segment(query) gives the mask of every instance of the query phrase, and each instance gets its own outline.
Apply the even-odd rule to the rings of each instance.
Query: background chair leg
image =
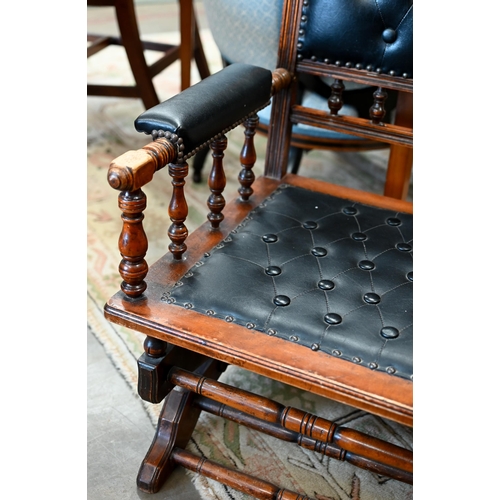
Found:
[[[392,145],[390,151],[384,191],[384,195],[394,198],[405,200],[407,197],[411,178],[413,163],[413,149],[408,147]]]
[[[404,146],[396,145],[392,145],[390,151],[384,194],[383,195],[399,199],[407,199],[413,163],[413,149]],[[413,123],[413,95],[406,92],[399,92],[398,95],[396,109],[395,124],[407,127],[412,127]]]
[[[204,50],[199,32],[197,21],[195,16],[193,16],[193,23],[195,32],[194,37],[195,37],[194,44],[194,57],[201,79],[207,78],[211,74]]]
[[[288,166],[288,172],[295,174],[297,174],[299,169],[304,150],[302,148],[298,148],[290,145],[289,155]]]
[[[133,76],[134,76],[136,87],[140,91],[140,96],[146,109],[148,109],[160,103],[150,75],[150,71],[146,61],[137,23],[133,0],[125,0],[116,6],[115,10],[123,46],[125,49]]]
[[[208,147],[206,147],[198,152],[194,157],[192,165],[193,171],[193,181],[196,183],[201,183],[202,178],[201,175],[205,162],[210,150]]]

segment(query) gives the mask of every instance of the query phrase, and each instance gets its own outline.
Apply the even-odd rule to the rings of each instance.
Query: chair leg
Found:
[[[297,147],[291,146],[289,151],[288,172],[295,174],[297,174],[300,166],[301,161],[303,154],[303,149]]]
[[[151,78],[149,68],[146,61],[137,23],[133,0],[120,0],[115,6],[117,20],[122,40],[122,44],[126,51],[131,70],[138,90],[146,110],[160,103]]]
[[[203,48],[195,14],[192,0],[179,0],[180,8],[180,26],[181,40],[180,49],[181,71],[181,91],[187,88],[191,85],[191,61],[194,57],[201,79],[203,79],[211,75]]]
[[[204,79],[210,76],[210,71],[209,67],[203,47],[196,18],[193,14],[193,21],[195,33],[194,48],[194,57],[201,79]]]
[[[193,55],[194,39],[193,20],[194,16],[192,0],[179,0],[180,10],[180,30],[181,38],[180,49],[181,71],[181,91],[189,87],[191,83],[191,60]]]
[[[155,435],[148,451],[140,467],[136,481],[139,489],[148,493],[157,493],[172,472],[176,465],[172,458],[174,448],[185,448],[190,439],[202,410],[193,406],[192,402],[195,394],[186,390],[176,390],[170,392],[166,398],[159,419]],[[226,366],[215,360],[207,358],[195,372],[200,376],[205,376],[217,379],[224,370]]]
[[[406,199],[407,197],[413,163],[413,149],[398,145],[392,145],[391,147],[385,186],[384,195],[399,199]],[[399,92],[396,108],[395,124],[410,127],[413,123],[413,95],[405,92]]]
[[[390,197],[404,200],[407,198],[413,165],[413,150],[414,149],[402,146],[392,145],[390,151],[388,166],[384,191],[384,195]]]
[[[193,181],[196,183],[201,183],[202,178],[201,175],[205,162],[210,150],[206,147],[198,152],[194,157],[192,166],[193,170]]]

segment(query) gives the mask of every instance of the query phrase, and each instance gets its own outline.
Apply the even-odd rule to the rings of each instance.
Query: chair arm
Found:
[[[292,77],[288,71],[279,68],[272,73],[266,69],[246,64],[234,64],[214,74],[166,101],[146,111],[136,119],[135,126],[138,131],[152,135],[153,141],[140,150],[126,152],[111,163],[108,173],[108,181],[111,187],[120,191],[136,191],[152,180],[154,172],[162,168],[168,163],[183,162],[212,141],[241,123],[249,116],[268,105],[271,96],[291,83]]]
[[[135,120],[135,127],[137,131],[152,135],[154,139],[165,135],[178,143],[180,159],[185,160],[193,155],[216,138],[239,125],[250,115],[268,105],[273,91],[273,74],[269,70],[247,64],[233,64],[188,88],[179,94],[146,111]]]

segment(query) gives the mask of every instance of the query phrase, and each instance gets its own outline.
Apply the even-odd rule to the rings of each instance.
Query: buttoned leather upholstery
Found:
[[[249,335],[274,335],[316,351],[321,351],[373,369],[410,379],[412,375],[412,216],[372,207],[290,186],[278,190],[247,217],[240,227],[196,264],[171,290],[165,291],[162,300],[247,327]]]
[[[412,0],[404,0],[396,2],[392,0],[305,0],[298,46],[298,59],[311,59],[354,68],[365,69],[398,76],[413,78],[413,13]]]

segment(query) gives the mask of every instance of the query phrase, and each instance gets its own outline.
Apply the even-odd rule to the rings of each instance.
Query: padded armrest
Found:
[[[175,134],[183,140],[185,157],[190,155],[196,148],[206,144],[219,134],[233,128],[249,115],[266,106],[270,101],[272,82],[272,74],[269,70],[246,64],[231,65],[190,87],[179,94],[146,111],[135,120],[135,127],[137,131],[152,135],[154,131],[163,131]]]

